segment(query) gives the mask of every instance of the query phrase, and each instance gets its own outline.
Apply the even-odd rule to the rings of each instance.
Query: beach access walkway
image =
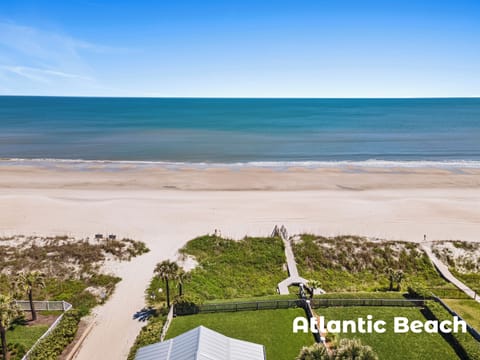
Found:
[[[285,253],[287,264],[287,270],[289,274],[289,277],[281,282],[277,285],[278,291],[280,295],[289,295],[289,286],[294,285],[307,284],[309,281],[301,277],[298,272],[297,266],[291,245],[289,239],[287,230],[283,224],[281,227],[275,226],[271,236],[280,236],[283,241],[285,249]],[[322,294],[326,292],[321,289],[314,289],[315,294]]]
[[[455,277],[450,271],[446,265],[439,259],[437,257],[433,252],[430,245],[430,244],[434,242],[422,242],[420,245],[425,252],[428,256],[433,264],[444,278],[453,284],[462,291],[468,296],[480,303],[480,297],[477,293]]]

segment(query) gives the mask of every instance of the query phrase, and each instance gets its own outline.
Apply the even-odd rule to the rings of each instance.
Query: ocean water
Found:
[[[480,167],[480,98],[460,99],[179,99],[127,98],[10,97],[0,97],[0,158],[11,161],[45,161],[40,159],[151,162],[241,165],[247,163],[255,165],[295,164],[308,166],[352,163],[385,166],[429,164]]]

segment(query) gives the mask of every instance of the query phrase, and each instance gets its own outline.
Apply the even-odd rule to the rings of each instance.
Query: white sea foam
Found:
[[[34,159],[12,158],[0,159],[0,164],[9,165],[56,166],[62,166],[83,167],[94,166],[111,167],[113,168],[126,166],[137,167],[153,167],[178,168],[275,168],[283,169],[296,167],[305,168],[432,168],[455,169],[475,169],[480,168],[480,161],[476,160],[444,160],[440,161],[424,160],[407,160],[397,161],[372,159],[360,161],[352,161],[348,160],[340,161],[258,161],[229,163],[211,162],[188,162],[166,161],[146,161],[124,160],[100,160],[66,159],[38,158]]]

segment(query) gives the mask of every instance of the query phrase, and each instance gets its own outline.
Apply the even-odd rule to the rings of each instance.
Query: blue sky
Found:
[[[424,1],[361,1],[357,0],[275,1],[250,0],[236,1],[106,1],[84,0],[41,1],[1,0],[0,5],[0,94],[112,96],[229,97],[421,97],[480,96],[480,1],[448,0]]]

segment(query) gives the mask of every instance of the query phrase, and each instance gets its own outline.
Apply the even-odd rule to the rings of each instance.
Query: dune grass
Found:
[[[320,280],[322,288],[329,292],[356,291],[386,291],[389,287],[389,281],[386,273],[386,269],[402,270],[405,276],[402,283],[405,289],[408,283],[419,284],[429,287],[452,287],[437,272],[424,252],[420,250],[417,244],[405,242],[386,241],[382,242],[374,242],[362,237],[350,236],[338,236],[333,238],[304,234],[294,242],[292,246],[301,276]]]
[[[439,241],[432,244],[432,249],[435,254],[443,263],[447,265],[454,276],[460,280],[466,285],[478,293],[480,293],[480,244],[476,242],[456,241]]]
[[[18,235],[7,239],[0,244],[0,293],[10,293],[15,291],[12,286],[17,272],[22,271],[39,270],[46,274],[45,288],[35,287],[34,292],[34,300],[64,300],[70,303],[84,315],[88,313],[95,305],[102,303],[112,294],[116,285],[122,279],[112,275],[102,273],[101,266],[108,259],[113,259],[119,261],[127,261],[148,251],[148,249],[144,243],[127,239],[115,240],[105,239],[101,240],[83,239],[75,239],[67,236],[45,237],[27,237]],[[24,298],[26,294],[15,294],[17,298]],[[15,244],[9,244],[8,240],[16,240]],[[91,289],[96,290],[96,294],[92,293]]]
[[[191,278],[185,286],[185,293],[193,295],[202,300],[242,298],[256,296],[276,295],[277,283],[287,277],[287,273],[283,268],[285,261],[283,241],[278,238],[257,238],[247,237],[238,241],[208,235],[196,238],[190,241],[180,250],[181,254],[194,256],[199,265],[191,271]]]

